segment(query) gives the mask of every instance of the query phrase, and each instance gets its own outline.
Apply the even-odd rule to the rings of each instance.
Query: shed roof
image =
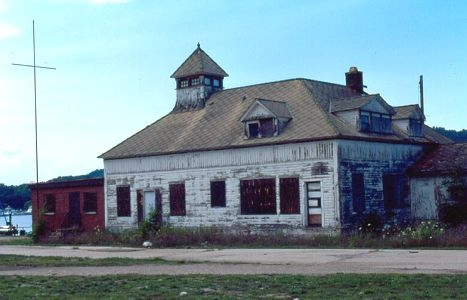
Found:
[[[436,176],[449,174],[458,169],[461,169],[467,172],[467,143],[453,143],[451,144],[445,144],[439,145],[427,153],[415,164],[410,169],[408,173],[415,177]]]

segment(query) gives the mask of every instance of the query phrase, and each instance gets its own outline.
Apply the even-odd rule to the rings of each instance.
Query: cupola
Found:
[[[175,78],[177,95],[176,104],[173,111],[183,111],[204,108],[206,101],[212,93],[219,91],[223,89],[223,78],[229,76],[221,67],[202,50],[199,43],[198,44],[195,50],[170,77]]]

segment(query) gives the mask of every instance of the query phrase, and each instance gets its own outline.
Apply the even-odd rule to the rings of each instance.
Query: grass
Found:
[[[302,299],[442,299],[467,298],[467,276],[463,275],[374,275],[337,274],[322,276],[283,275],[227,275],[223,276],[213,275],[155,276],[131,275],[120,275],[89,277],[6,276],[0,277],[1,298],[12,299],[24,299],[28,298],[41,299],[173,299],[181,298],[188,299]]]
[[[56,267],[79,266],[126,266],[148,264],[177,264],[186,263],[183,261],[169,261],[158,258],[143,258],[139,259],[125,258],[117,258],[119,257],[97,259],[74,257],[61,257],[49,256],[45,257],[37,256],[9,255],[0,255],[0,269],[4,266],[31,267]]]

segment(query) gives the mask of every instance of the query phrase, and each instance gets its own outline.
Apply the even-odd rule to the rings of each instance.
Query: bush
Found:
[[[467,203],[457,202],[458,203],[450,204],[445,204],[441,205],[439,213],[441,221],[451,226],[455,226],[459,225],[463,223],[467,223]]]

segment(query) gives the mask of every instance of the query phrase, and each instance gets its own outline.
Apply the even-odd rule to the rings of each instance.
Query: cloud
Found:
[[[90,0],[91,3],[96,4],[118,4],[127,3],[131,1],[132,0]]]
[[[0,39],[3,39],[20,35],[21,32],[20,29],[12,25],[4,23],[0,23]],[[1,6],[1,2],[0,4]]]

